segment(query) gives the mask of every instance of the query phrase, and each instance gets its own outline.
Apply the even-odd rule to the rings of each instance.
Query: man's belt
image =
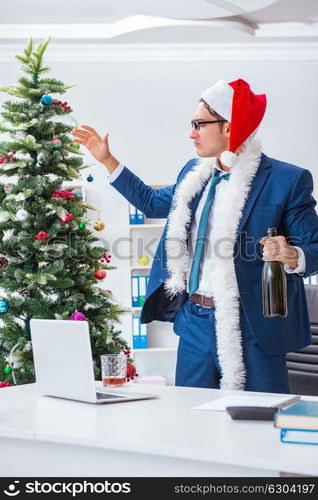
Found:
[[[202,307],[211,308],[215,308],[215,304],[213,298],[214,297],[209,297],[194,293],[196,294],[189,296],[189,300],[201,306]]]
[[[188,299],[200,306],[202,307],[209,308],[215,308],[215,304],[213,298],[214,297],[209,297],[198,294],[194,294],[188,297]],[[242,306],[241,301],[240,300],[239,305],[241,308]]]

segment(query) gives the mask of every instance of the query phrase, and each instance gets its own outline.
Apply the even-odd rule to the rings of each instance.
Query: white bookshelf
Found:
[[[133,306],[130,302],[131,316],[131,340],[132,354],[140,377],[145,376],[162,376],[166,378],[167,384],[174,385],[177,346],[178,338],[173,331],[173,323],[167,322],[153,321],[147,325],[148,348],[133,349],[132,324],[132,320],[133,316],[140,316],[142,306]],[[145,217],[143,224],[128,224],[130,252],[130,289],[132,298],[132,291],[131,280],[132,276],[145,275],[150,275],[152,261],[166,223],[166,219],[150,219]],[[143,266],[138,263],[138,257],[146,254],[149,258],[149,263]],[[165,187],[164,185],[152,185],[154,189]],[[130,211],[130,204],[128,204],[128,219]]]
[[[170,352],[176,352],[177,348],[177,346],[173,346],[175,347],[149,347],[146,349],[134,349],[134,353],[135,352],[141,353],[146,355],[155,353]]]
[[[135,230],[141,230],[158,229],[162,229],[165,227],[165,223],[159,223],[157,224],[153,223],[149,223],[145,222],[144,224],[131,224],[129,225],[129,229],[130,231]]]
[[[132,266],[131,268],[130,266],[130,271],[140,271],[140,270],[142,271],[147,270],[145,271],[150,271],[151,267],[152,266]]]

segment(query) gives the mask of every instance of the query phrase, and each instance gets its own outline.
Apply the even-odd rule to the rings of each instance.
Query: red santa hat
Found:
[[[248,83],[241,79],[228,83],[223,80],[219,80],[212,86],[202,92],[201,96],[209,106],[225,119],[231,123],[231,128],[229,146],[229,150],[222,152],[220,159],[225,166],[232,167],[238,157],[235,152],[244,142],[244,141],[254,133],[260,124],[265,113],[266,105],[266,94],[261,94],[257,95],[252,92]]]

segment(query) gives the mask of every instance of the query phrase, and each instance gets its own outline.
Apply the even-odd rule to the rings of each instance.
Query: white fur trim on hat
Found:
[[[233,88],[229,84],[223,80],[218,80],[214,85],[202,91],[201,96],[209,106],[225,119],[230,122],[231,121],[232,107],[232,103],[234,92]]]

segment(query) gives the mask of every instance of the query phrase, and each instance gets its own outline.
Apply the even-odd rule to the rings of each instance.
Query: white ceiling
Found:
[[[202,42],[239,42],[281,40],[297,40],[318,41],[318,0],[97,0],[91,0],[85,3],[78,0],[56,0],[52,3],[45,3],[41,0],[2,0],[2,9],[0,15],[0,43],[23,41],[30,36],[36,39],[52,35],[52,42],[75,41],[99,41],[115,43],[166,43],[177,42],[181,43]]]
[[[1,13],[1,23],[12,23],[13,19],[17,23],[29,24],[40,23],[46,24],[49,18],[50,23],[112,23],[123,18],[140,14],[152,16],[165,17],[172,19],[208,19],[242,14],[256,10],[275,4],[277,0],[148,0],[89,0],[89,2],[81,2],[77,0],[56,0],[51,4],[44,4],[42,0],[33,0],[29,2],[22,0],[7,0],[5,9]]]

